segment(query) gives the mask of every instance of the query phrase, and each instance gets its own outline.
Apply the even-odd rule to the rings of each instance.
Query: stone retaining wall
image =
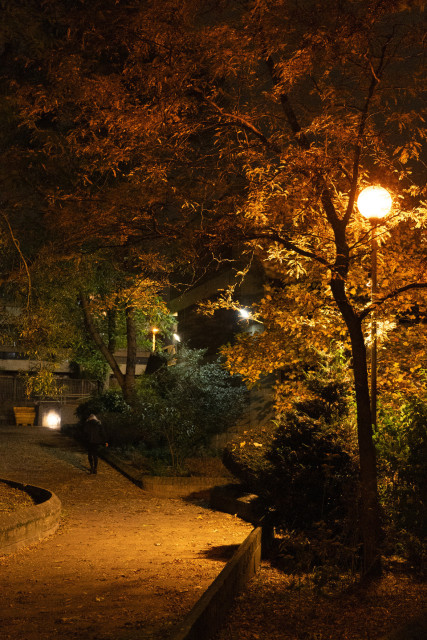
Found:
[[[180,623],[172,635],[170,640],[198,640],[211,638],[219,629],[223,623],[225,614],[232,604],[235,598],[243,589],[248,581],[258,570],[261,558],[261,543],[262,531],[260,526],[251,532],[215,580],[205,592],[181,624]]]
[[[256,508],[257,496],[253,494],[248,494],[240,485],[231,483],[225,484],[226,483],[219,484],[212,489],[210,497],[210,506],[215,509],[234,515],[248,522],[259,524],[259,515]]]
[[[8,480],[0,479],[0,481],[10,486],[27,492],[34,500],[36,504],[32,506],[20,509],[12,514],[0,514],[0,555],[7,555],[14,552],[20,548],[38,541],[55,532],[58,527],[61,513],[61,502],[55,494],[45,489]]]

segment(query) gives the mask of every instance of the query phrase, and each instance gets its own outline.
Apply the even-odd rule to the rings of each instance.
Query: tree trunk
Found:
[[[362,331],[360,325],[349,329],[352,347],[353,367],[356,395],[358,444],[359,448],[361,492],[361,515],[360,520],[364,549],[364,561],[363,574],[367,577],[381,574],[381,557],[380,553],[381,525],[378,495],[376,464],[376,453],[373,441],[372,420],[366,358],[366,348]]]
[[[110,352],[107,346],[104,342],[98,330],[93,321],[88,302],[85,296],[82,293],[79,297],[83,313],[85,325],[89,335],[111,368],[124,394],[125,381],[125,377],[122,373],[119,366],[114,357],[113,353]]]
[[[108,343],[107,347],[110,354],[114,354],[116,347],[116,319],[117,313],[115,308],[107,310],[108,332]],[[103,391],[109,390],[110,377],[110,373],[109,369],[107,369],[103,383]]]
[[[137,352],[136,325],[135,322],[135,309],[131,306],[126,308],[125,312],[126,318],[127,344],[127,353],[126,364],[125,383],[123,392],[126,401],[131,404],[135,389],[136,356]]]
[[[346,300],[342,281],[331,282],[331,289],[345,321],[349,332],[351,342],[357,413],[357,427],[359,454],[361,498],[361,506],[360,523],[363,545],[363,578],[373,577],[381,573],[381,556],[380,552],[381,532],[381,524],[377,482],[376,455],[373,439],[372,421],[367,364],[367,353],[362,328],[361,321]]]

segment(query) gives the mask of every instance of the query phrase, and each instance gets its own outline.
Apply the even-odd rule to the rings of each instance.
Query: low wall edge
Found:
[[[200,640],[200,638],[208,639],[216,633],[223,623],[225,614],[233,603],[234,599],[258,570],[261,559],[261,547],[262,531],[261,526],[253,529],[221,572],[200,598],[186,617],[176,628],[171,636],[171,640]]]

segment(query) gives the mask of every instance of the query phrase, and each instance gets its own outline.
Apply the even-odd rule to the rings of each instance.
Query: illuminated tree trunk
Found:
[[[108,351],[112,354],[114,354],[116,346],[116,309],[112,308],[107,311],[108,329]],[[110,377],[110,370],[108,367],[103,381],[102,390],[105,391],[109,389]]]
[[[362,573],[366,576],[377,575],[381,573],[380,541],[381,533],[380,515],[378,495],[376,464],[376,453],[373,441],[372,420],[366,360],[366,349],[361,326],[349,327],[352,348],[353,366],[355,385],[357,412],[357,424],[360,466],[361,498],[361,512],[360,523],[363,537],[364,551],[364,569]]]
[[[363,544],[363,576],[367,578],[381,574],[381,557],[380,552],[381,530],[381,522],[378,495],[375,446],[373,442],[372,419],[370,403],[369,382],[367,366],[367,352],[360,320],[345,297],[343,280],[332,280],[331,285],[332,293],[346,323],[350,335],[356,398],[357,414],[357,427],[359,454],[361,500],[360,526]]]

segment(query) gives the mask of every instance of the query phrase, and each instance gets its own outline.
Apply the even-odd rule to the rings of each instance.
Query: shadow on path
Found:
[[[48,449],[50,454],[56,458],[76,468],[86,471],[88,470],[88,464],[82,461],[82,455],[86,456],[86,451],[82,446],[76,443],[70,442],[68,447],[64,448],[62,441],[52,442],[48,441],[48,442],[41,441],[37,443],[41,448]]]

